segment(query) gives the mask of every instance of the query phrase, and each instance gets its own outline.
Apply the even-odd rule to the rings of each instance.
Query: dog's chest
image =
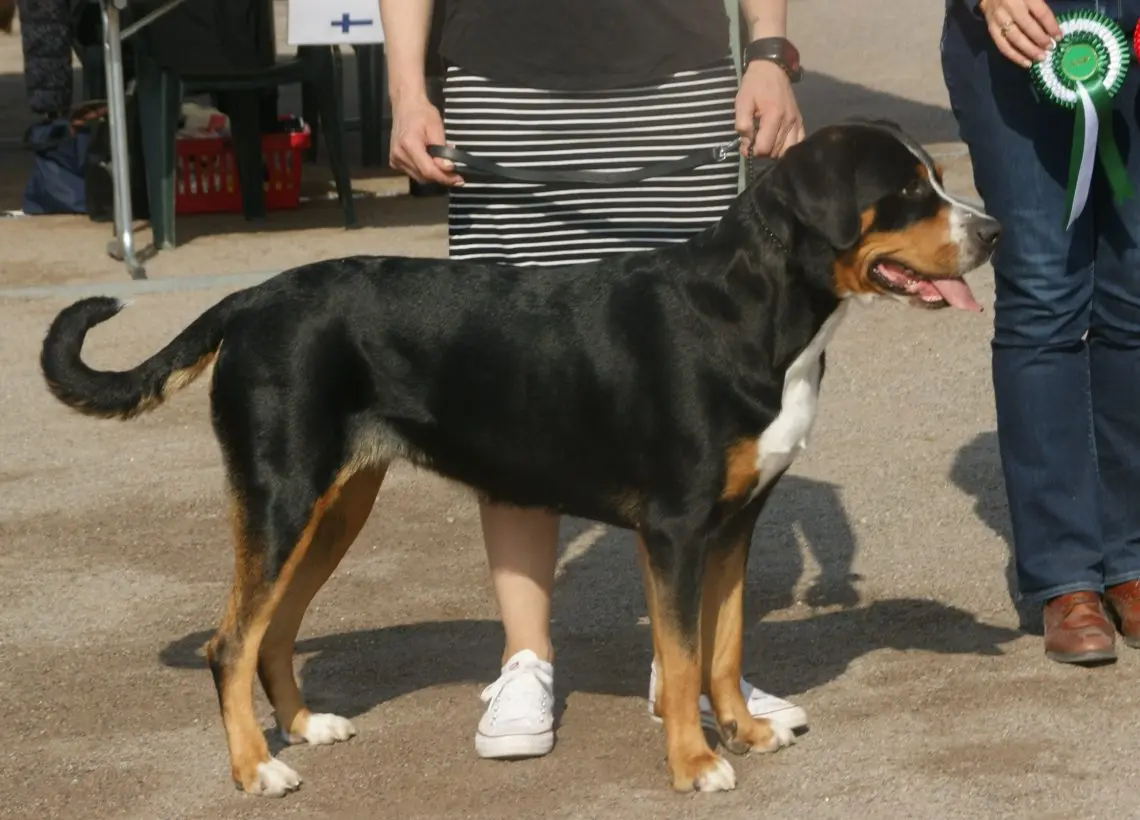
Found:
[[[756,466],[758,479],[753,495],[759,493],[790,465],[805,446],[817,413],[821,373],[820,358],[846,313],[848,303],[843,301],[824,323],[810,343],[792,363],[786,372],[779,415],[764,431],[758,441]]]

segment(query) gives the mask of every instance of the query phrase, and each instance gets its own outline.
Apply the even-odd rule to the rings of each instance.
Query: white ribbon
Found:
[[[1081,158],[1070,212],[1066,226],[1066,231],[1072,226],[1085,207],[1090,189],[1097,146],[1099,125],[1098,114],[1090,95],[1081,82],[1075,84],[1083,111],[1084,133]]]

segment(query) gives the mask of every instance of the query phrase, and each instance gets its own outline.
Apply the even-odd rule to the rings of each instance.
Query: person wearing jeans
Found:
[[[1061,34],[1054,15],[1073,9],[1096,9],[1114,18],[1131,37],[1140,9],[1140,1],[947,0],[941,47],[942,67],[951,105],[972,160],[975,183],[989,213],[1003,224],[1003,235],[993,259],[996,290],[992,359],[998,441],[1013,531],[1013,543],[1020,597],[1042,606],[1045,655],[1059,662],[1092,663],[1116,658],[1114,617],[1127,646],[1140,646],[1140,248],[1140,197],[1117,203],[1098,162],[1086,208],[1066,231],[1066,196],[1074,113],[1038,96],[1027,70]],[[1131,183],[1140,191],[1140,71],[1133,67],[1115,99],[1112,123]]]
[[[637,183],[619,185],[521,184],[497,179],[463,180],[450,163],[430,157],[426,145],[448,142],[500,163],[583,170],[635,168],[746,137],[758,156],[778,155],[803,138],[803,125],[789,82],[785,32],[786,0],[740,0],[756,49],[773,48],[749,63],[740,81],[730,55],[729,22],[722,0],[451,0],[442,19],[440,51],[447,64],[443,90],[445,121],[425,93],[424,65],[433,15],[433,0],[380,0],[393,112],[391,164],[417,181],[449,185],[449,258],[510,263],[521,267],[586,264],[608,255],[678,243],[717,221],[737,195],[738,163],[722,162]],[[550,637],[550,601],[556,565],[559,519],[552,511],[480,504],[485,549],[507,639],[499,677],[483,691],[485,710],[474,737],[477,754],[489,758],[531,757],[548,753],[553,748],[553,649]],[[806,724],[804,709],[741,681],[750,712],[796,729]],[[650,711],[656,690],[656,663],[647,670]],[[700,703],[707,721],[713,718],[705,696]]]

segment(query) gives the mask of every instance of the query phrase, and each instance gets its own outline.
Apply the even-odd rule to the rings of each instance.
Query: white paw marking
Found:
[[[347,719],[334,714],[325,713],[310,714],[306,724],[303,739],[311,745],[326,745],[346,741],[355,735],[356,731],[352,723]]]
[[[348,719],[329,713],[309,714],[304,732],[300,734],[290,732],[283,728],[279,728],[279,733],[286,743],[293,744],[308,743],[312,745],[327,745],[347,740],[356,735],[355,727]]]
[[[753,750],[763,753],[770,752],[774,752],[782,748],[792,745],[795,741],[795,734],[789,727],[768,719],[768,723],[773,733],[772,738],[768,745],[762,748],[757,747]]]
[[[298,788],[301,782],[300,776],[291,768],[279,760],[271,757],[268,761],[257,764],[255,780],[248,790],[250,794],[267,797],[280,797]]]
[[[694,786],[697,791],[706,792],[726,791],[735,789],[736,781],[734,769],[726,759],[718,755],[715,766],[703,773],[696,779]]]

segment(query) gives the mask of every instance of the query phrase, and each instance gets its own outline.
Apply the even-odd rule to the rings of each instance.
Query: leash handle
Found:
[[[703,165],[721,162],[734,154],[740,145],[740,137],[730,142],[696,151],[678,159],[660,162],[638,169],[614,172],[606,171],[580,171],[566,170],[558,171],[511,167],[469,153],[463,149],[448,145],[428,145],[427,150],[432,157],[449,160],[457,166],[462,166],[480,173],[519,182],[534,183],[550,183],[555,182],[602,185],[612,185],[641,181],[699,167]]]

